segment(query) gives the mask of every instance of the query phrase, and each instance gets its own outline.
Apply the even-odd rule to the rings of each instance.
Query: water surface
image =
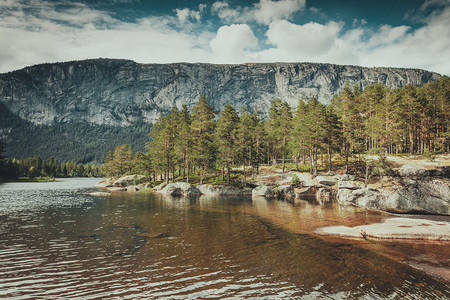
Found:
[[[108,197],[97,197],[81,194],[94,190],[95,179],[72,179],[57,183],[13,183],[0,185],[0,297],[13,298],[145,298],[168,298],[172,299],[241,297],[276,298],[304,297],[317,298],[399,298],[406,299],[429,298],[450,298],[450,291],[445,282],[382,255],[370,247],[362,247],[349,241],[323,238],[313,235],[314,229],[320,226],[341,224],[354,225],[380,221],[386,215],[352,208],[327,207],[323,208],[302,201],[293,205],[282,201],[267,201],[263,199],[237,199],[210,197],[190,198],[175,198],[152,194],[132,194],[122,193]]]

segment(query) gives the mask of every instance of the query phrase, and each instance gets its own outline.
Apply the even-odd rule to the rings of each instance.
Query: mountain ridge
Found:
[[[77,121],[118,126],[129,126],[140,120],[150,124],[174,106],[180,108],[183,103],[191,107],[195,104],[201,94],[205,94],[209,102],[220,111],[228,101],[239,109],[242,105],[251,110],[256,104],[262,115],[267,115],[271,99],[278,98],[286,101],[294,108],[300,98],[307,99],[314,95],[322,103],[328,104],[333,96],[341,91],[347,80],[352,87],[355,83],[362,89],[371,84],[381,83],[390,88],[399,87],[409,84],[420,85],[439,78],[440,74],[418,69],[378,67],[374,68],[356,66],[314,63],[289,63],[285,62],[273,63],[222,64],[188,63],[142,64],[129,60],[101,58],[57,63],[47,63],[26,67],[22,69],[0,74],[0,100],[15,114],[35,124],[51,124]]]
[[[140,64],[131,60],[113,59],[92,59],[86,60],[40,64],[9,72],[0,74],[0,139],[7,143],[5,154],[10,157],[23,158],[34,155],[40,155],[46,160],[52,156],[64,160],[74,160],[79,162],[102,161],[107,152],[119,144],[130,143],[138,150],[144,150],[152,124],[161,116],[169,112],[173,106],[180,108],[185,103],[190,109],[197,103],[201,94],[205,94],[209,103],[220,112],[228,101],[238,110],[243,106],[251,112],[256,105],[261,116],[266,117],[272,100],[278,98],[287,101],[294,109],[301,98],[306,100],[313,96],[323,103],[329,103],[334,94],[338,94],[348,81],[352,87],[357,84],[361,90],[370,84],[381,83],[390,88],[400,87],[410,83],[418,85],[441,78],[439,74],[417,69],[395,68],[373,68],[315,63],[256,63],[224,65],[196,63]]]

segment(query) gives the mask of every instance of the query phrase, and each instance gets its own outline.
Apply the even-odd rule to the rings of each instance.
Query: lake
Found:
[[[437,255],[436,266],[446,267],[448,246],[355,241],[317,236],[314,231],[317,227],[337,224],[352,225],[379,222],[388,215],[350,207],[318,206],[302,201],[293,204],[280,200],[221,198],[217,197],[175,198],[149,193],[124,193],[103,197],[81,194],[99,190],[93,186],[99,179],[63,179],[60,183],[9,183],[0,185],[0,297],[17,299],[34,298],[157,298],[180,299],[209,298],[321,298],[330,299],[353,298],[377,299],[384,298],[419,299],[450,299],[450,290],[445,281],[427,274],[397,260],[410,260],[432,247],[429,253]]]

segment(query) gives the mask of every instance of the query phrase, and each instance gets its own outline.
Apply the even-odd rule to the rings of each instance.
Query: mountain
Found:
[[[140,64],[129,60],[96,59],[89,60],[37,65],[0,75],[0,95],[1,135],[8,141],[7,154],[20,157],[34,153],[46,156],[59,154],[54,144],[55,151],[49,151],[47,143],[50,135],[61,137],[65,144],[71,140],[71,135],[77,134],[90,140],[95,132],[99,139],[103,132],[114,132],[108,138],[122,143],[134,141],[141,150],[148,139],[142,130],[150,128],[157,118],[175,106],[186,104],[191,107],[197,102],[200,95],[204,93],[209,101],[219,112],[228,101],[239,110],[243,106],[252,110],[256,104],[261,115],[267,114],[272,99],[277,98],[285,100],[294,108],[300,98],[307,99],[314,95],[321,103],[330,103],[333,96],[341,91],[347,81],[353,86],[358,85],[361,89],[371,84],[381,83],[391,88],[399,87],[410,84],[420,85],[439,78],[439,74],[417,69],[383,68],[371,68],[312,63],[271,63],[224,65],[182,63],[164,64]],[[19,128],[24,139],[31,133],[42,136],[36,149],[20,150],[17,132]],[[95,151],[104,151],[112,146],[104,147],[93,140]],[[98,160],[101,156],[87,157],[78,160]],[[87,152],[86,147],[82,146],[76,153]],[[78,129],[81,125],[85,133],[81,134]],[[59,144],[59,139],[53,143]]]

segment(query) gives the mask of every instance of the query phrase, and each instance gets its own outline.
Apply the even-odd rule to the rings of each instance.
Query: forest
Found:
[[[207,101],[203,94],[191,112],[184,104],[180,111],[176,107],[168,114],[159,118],[149,134],[150,139],[144,152],[134,152],[131,146],[123,143],[105,157],[105,173],[111,176],[136,173],[146,174],[150,180],[160,179],[189,181],[194,175],[202,183],[206,173],[222,170],[223,180],[229,183],[232,176],[232,167],[241,167],[244,185],[248,168],[257,174],[261,164],[279,164],[284,173],[287,161],[295,169],[309,170],[313,175],[317,175],[319,158],[326,170],[333,170],[336,156],[348,173],[353,159],[361,160],[363,154],[384,155],[444,153],[450,149],[449,136],[450,78],[443,76],[438,80],[419,87],[411,85],[396,89],[390,89],[380,84],[370,85],[361,91],[356,85],[352,88],[348,83],[339,95],[335,95],[330,105],[323,105],[313,97],[307,101],[300,99],[296,108],[292,109],[287,102],[277,99],[272,100],[268,119],[261,120],[256,106],[252,113],[243,107],[238,110],[228,103],[219,114]]]
[[[126,127],[92,124],[84,122],[56,123],[52,125],[36,125],[24,120],[10,112],[4,104],[0,103],[0,136],[5,144],[5,156],[18,159],[23,159],[37,155],[46,160],[53,158],[63,161],[74,161],[78,163],[102,163],[107,152],[114,149],[116,145],[125,143],[131,144],[138,150],[144,150],[148,132],[151,130],[152,126],[143,122],[130,126],[124,126]]]
[[[36,156],[24,159],[10,159],[3,156],[0,156],[0,182],[4,181],[15,180],[37,181],[41,180],[46,181],[57,178],[78,177],[100,177],[104,176],[103,170],[103,166],[89,163],[85,164],[77,163],[73,161],[69,162],[66,162],[55,159],[53,157],[47,160],[43,160],[40,156]],[[0,154],[2,153],[3,146],[0,142]]]

